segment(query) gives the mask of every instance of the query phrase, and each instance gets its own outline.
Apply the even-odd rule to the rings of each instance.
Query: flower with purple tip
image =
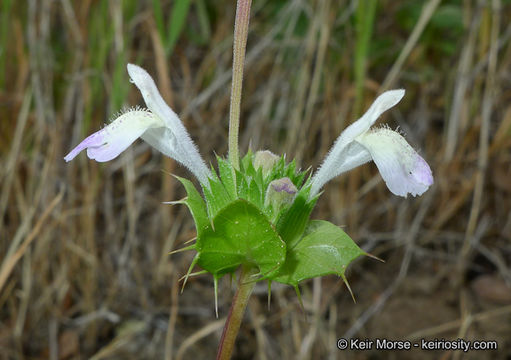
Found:
[[[399,133],[386,127],[371,129],[371,127],[382,113],[394,106],[404,97],[405,91],[401,89],[388,91],[380,95],[361,118],[346,128],[337,139],[320,168],[312,179],[311,196],[315,196],[328,181],[337,176],[369,161],[373,160],[378,168],[389,190],[396,195],[406,197],[409,192],[414,196],[423,194],[433,183],[433,177],[430,167],[426,162],[406,141]]]
[[[277,179],[270,182],[266,191],[265,200],[265,206],[271,206],[276,214],[284,207],[290,205],[293,201],[298,191],[296,187],[288,177]]]
[[[127,68],[132,81],[139,89],[149,110],[134,109],[124,113],[104,128],[86,138],[67,155],[64,159],[69,162],[83,150],[87,149],[87,156],[99,162],[104,162],[114,159],[139,137],[164,154],[174,159],[187,167],[198,179],[202,184],[206,184],[211,173],[205,164],[196,147],[181,121],[176,114],[165,102],[161,96],[152,78],[144,69],[132,64],[128,64]]]

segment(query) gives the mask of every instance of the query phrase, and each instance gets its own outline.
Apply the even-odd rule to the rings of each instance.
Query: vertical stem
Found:
[[[355,16],[356,24],[356,41],[354,61],[354,66],[355,88],[356,94],[353,112],[353,119],[357,119],[361,113],[363,102],[363,97],[364,83],[366,78],[367,60],[374,22],[375,15],[378,2],[373,0],[359,0],[358,3]]]
[[[235,24],[234,34],[233,55],[233,69],[231,93],[229,129],[229,160],[235,169],[239,169],[239,152],[238,145],[239,123],[243,73],[246,47],[250,14],[251,0],[238,0],[237,4]]]
[[[251,4],[251,0],[238,0],[237,5],[235,22],[233,52],[233,68],[230,109],[228,152],[229,160],[235,169],[239,169],[239,155],[238,140],[241,98],[243,74]],[[255,273],[255,269],[242,266],[242,268],[237,291],[235,295],[224,327],[217,354],[217,360],[227,360],[231,358],[235,342],[248,301],[255,285],[250,276]]]
[[[229,313],[225,323],[217,354],[217,360],[228,360],[231,358],[234,345],[247,304],[256,282],[250,276],[257,272],[255,268],[245,268],[243,265],[240,277],[237,291],[233,299]]]

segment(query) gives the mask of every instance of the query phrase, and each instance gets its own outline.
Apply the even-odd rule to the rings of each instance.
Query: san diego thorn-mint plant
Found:
[[[404,90],[388,91],[379,96],[367,112],[340,135],[319,170],[312,176],[306,171],[299,170],[294,160],[286,164],[285,156],[279,157],[268,151],[248,152],[241,160],[238,170],[227,160],[217,156],[217,169],[208,169],[185,128],[173,110],[166,104],[149,74],[137,65],[128,64],[128,73],[141,92],[149,110],[136,109],[125,112],[104,128],[86,138],[65,157],[66,162],[72,160],[80,151],[87,149],[88,157],[99,162],[108,161],[115,158],[139,137],[166,155],[185,165],[201,183],[202,195],[188,179],[178,178],[186,189],[187,197],[175,203],[185,203],[193,215],[197,232],[197,242],[184,250],[195,250],[196,254],[187,274],[186,279],[196,264],[214,277],[216,299],[217,280],[224,275],[234,273],[241,265],[256,267],[258,272],[254,280],[269,280],[291,285],[298,291],[298,283],[306,279],[337,273],[345,281],[345,270],[352,261],[365,254],[341,228],[326,221],[309,219],[325,182],[338,175],[371,160],[375,162],[389,189],[396,195],[421,195],[433,182],[432,173],[427,163],[410,146],[400,134],[386,127],[370,129],[381,113],[398,103],[404,95]]]

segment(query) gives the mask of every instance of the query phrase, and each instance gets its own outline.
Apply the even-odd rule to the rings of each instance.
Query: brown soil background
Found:
[[[355,53],[360,43],[355,2],[322,0],[254,1],[247,51],[241,122],[240,149],[268,149],[297,159],[302,168],[317,167],[340,131],[360,115],[384,88],[406,88],[406,98],[379,121],[400,129],[431,166],[436,183],[421,198],[398,198],[388,191],[372,162],[328,183],[313,216],[340,225],[362,247],[386,262],[363,258],[352,264],[347,273],[356,304],[340,279],[331,276],[302,283],[303,312],[292,287],[274,286],[268,311],[266,284],[257,285],[238,338],[235,359],[511,359],[511,85],[510,1],[380,1],[374,18],[365,74],[355,75]],[[191,279],[181,295],[179,279],[185,272],[194,254],[167,254],[194,236],[193,222],[186,208],[161,204],[184,196],[182,187],[168,172],[188,177],[187,171],[138,141],[117,159],[103,165],[89,160],[83,154],[67,165],[62,157],[85,136],[97,130],[123,106],[144,105],[139,93],[129,82],[125,67],[128,61],[144,66],[154,77],[164,97],[180,115],[208,163],[226,153],[235,1],[192,1],[180,36],[171,51],[166,49],[168,42],[158,31],[158,15],[167,27],[176,2],[160,0],[161,14],[150,1],[3,0],[0,12],[0,303],[0,359],[213,359],[234,288],[227,278],[220,281],[219,320],[214,317],[213,279],[206,275]],[[413,340],[436,339],[497,340],[498,351],[341,351],[335,346],[338,338]]]

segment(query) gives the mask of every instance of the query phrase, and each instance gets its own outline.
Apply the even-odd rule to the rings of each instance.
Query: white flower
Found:
[[[399,133],[388,128],[369,129],[381,114],[397,104],[405,94],[405,90],[392,90],[381,94],[361,118],[346,128],[338,138],[318,171],[314,176],[312,180],[311,196],[315,196],[328,181],[339,175],[371,160],[375,162],[389,190],[396,195],[406,197],[408,193],[415,196],[423,194],[433,183],[433,177],[430,167],[425,161],[406,141]]]
[[[69,162],[80,152],[85,149],[89,158],[101,162],[109,161],[115,158],[139,137],[161,152],[186,166],[199,180],[203,185],[207,185],[210,171],[205,164],[184,126],[176,114],[165,102],[161,96],[151,76],[142,68],[132,64],[128,64],[127,68],[132,81],[139,89],[149,110],[131,110],[121,115],[106,127],[91,135],[85,139],[68,154],[64,159]]]

